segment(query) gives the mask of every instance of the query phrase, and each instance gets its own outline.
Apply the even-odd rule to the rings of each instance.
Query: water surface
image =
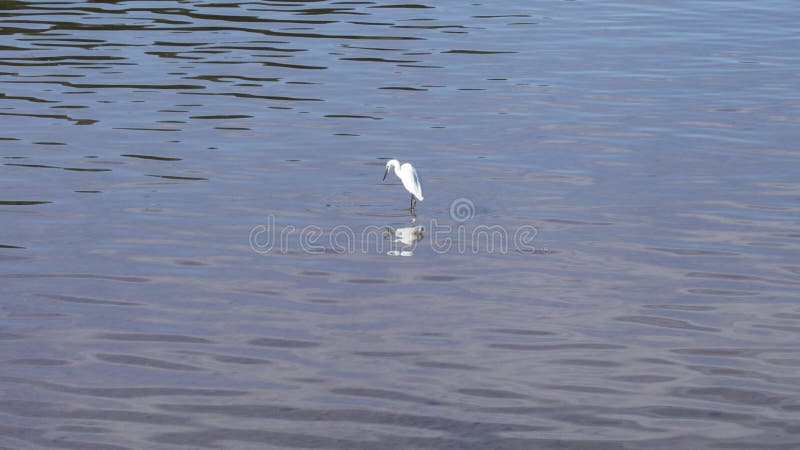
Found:
[[[3,2],[0,6],[0,294],[0,446],[10,448],[359,448],[788,449],[800,446],[800,305],[798,138],[800,91],[796,6],[787,0],[644,3],[563,1],[470,3],[447,0],[434,3],[370,2]],[[380,184],[386,160],[413,161],[422,175],[425,196],[412,227],[407,195],[397,180]]]

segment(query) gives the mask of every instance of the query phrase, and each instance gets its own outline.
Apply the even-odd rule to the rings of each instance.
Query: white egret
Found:
[[[411,205],[410,209],[413,211],[417,200],[422,201],[424,200],[420,179],[415,168],[409,163],[400,164],[399,160],[393,159],[386,163],[386,170],[383,179],[384,181],[390,170],[390,169],[394,168],[395,173],[402,183],[404,187],[411,195]]]

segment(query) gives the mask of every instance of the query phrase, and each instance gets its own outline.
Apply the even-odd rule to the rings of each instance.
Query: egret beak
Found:
[[[386,176],[387,177],[389,170],[389,168],[387,167],[383,177],[382,181],[385,181]]]

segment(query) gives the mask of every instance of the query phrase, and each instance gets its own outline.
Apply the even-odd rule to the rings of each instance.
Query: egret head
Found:
[[[386,163],[386,169],[383,177],[383,181],[384,181],[388,174],[390,169],[394,166],[396,171],[400,165],[398,160],[394,159],[392,159]]]

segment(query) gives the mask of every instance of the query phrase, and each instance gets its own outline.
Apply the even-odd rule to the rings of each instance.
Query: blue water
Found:
[[[317,2],[3,2],[0,6],[0,342],[0,448],[347,448],[790,449],[800,445],[798,352],[800,267],[798,146],[800,115],[798,11],[791,1],[677,1],[658,3],[561,1],[485,3]],[[394,177],[380,182],[387,159],[413,162],[422,179],[425,198],[411,215],[408,195]]]

